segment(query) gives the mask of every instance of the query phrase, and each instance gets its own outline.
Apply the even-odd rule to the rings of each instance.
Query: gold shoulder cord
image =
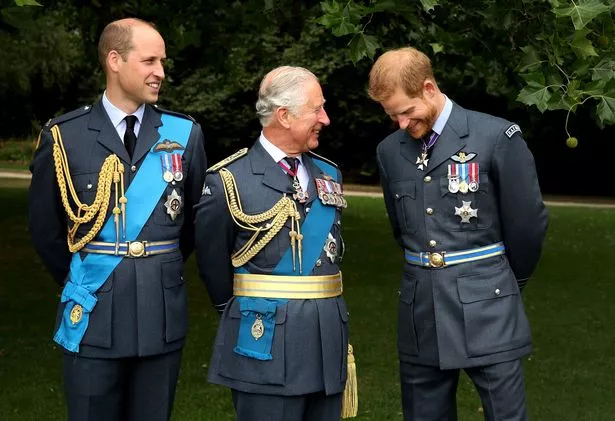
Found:
[[[124,193],[124,167],[115,153],[106,158],[100,170],[96,195],[93,203],[89,205],[81,203],[75,191],[71,177],[68,162],[59,127],[55,125],[50,129],[54,140],[53,149],[53,154],[56,176],[64,208],[70,220],[74,223],[72,227],[69,226],[67,239],[69,251],[73,253],[79,251],[98,234],[104,223],[111,195],[111,183],[114,183],[115,197],[115,205],[113,209],[114,220],[116,229],[116,253],[119,246],[119,216],[122,215],[123,234],[125,238],[125,220],[127,200]],[[75,242],[75,236],[80,225],[91,221],[96,218],[92,227],[86,235]],[[70,191],[71,197],[77,208],[77,214],[74,213],[68,200],[67,186]],[[121,197],[117,196],[121,188]]]
[[[233,267],[240,267],[250,260],[268,244],[283,227],[287,219],[291,219],[290,239],[293,263],[293,271],[296,271],[296,255],[298,255],[300,273],[302,273],[302,242],[303,236],[300,232],[300,214],[293,200],[285,195],[270,209],[262,213],[254,215],[249,215],[243,212],[236,183],[233,174],[228,170],[224,168],[218,170],[222,180],[228,207],[234,222],[243,229],[254,232],[251,238],[238,250],[231,257]],[[263,232],[267,233],[257,241],[257,237]],[[255,225],[269,221],[264,225]]]

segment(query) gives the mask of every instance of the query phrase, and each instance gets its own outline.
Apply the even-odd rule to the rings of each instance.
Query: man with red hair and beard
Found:
[[[400,127],[377,146],[377,158],[386,206],[395,239],[404,250],[405,262],[400,288],[398,319],[398,345],[404,421],[452,421],[457,419],[456,392],[460,368],[467,373],[480,395],[486,421],[527,421],[527,416],[521,358],[531,352],[530,328],[520,293],[537,265],[547,227],[547,216],[538,183],[533,158],[522,137],[519,126],[493,116],[464,109],[439,91],[428,56],[413,48],[402,48],[384,53],[375,63],[370,73],[368,93]]]

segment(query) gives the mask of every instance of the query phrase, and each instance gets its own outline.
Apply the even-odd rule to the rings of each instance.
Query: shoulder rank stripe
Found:
[[[166,109],[156,104],[153,104],[154,109],[155,109],[160,112],[172,115],[186,119],[187,119],[189,120],[196,124],[196,120],[191,116],[187,114],[182,113]]]
[[[209,168],[207,169],[207,173],[212,173],[217,171],[248,153],[248,148],[243,148],[226,158],[220,161]]]
[[[506,131],[505,133],[508,138],[512,138],[513,135],[518,132],[522,132],[521,131],[520,127],[516,124],[512,124]]]
[[[307,153],[312,156],[325,162],[328,163],[336,168],[338,168],[338,165],[332,161],[324,157],[319,155],[312,151],[308,151]]]

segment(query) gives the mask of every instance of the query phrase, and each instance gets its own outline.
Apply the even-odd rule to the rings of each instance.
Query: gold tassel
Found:
[[[347,379],[344,392],[343,391],[341,417],[344,418],[349,418],[356,417],[358,412],[358,400],[357,379],[355,358],[353,352],[353,347],[349,343],[348,347],[347,370]]]

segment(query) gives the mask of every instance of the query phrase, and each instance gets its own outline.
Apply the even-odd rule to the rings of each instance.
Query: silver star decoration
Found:
[[[461,223],[470,223],[470,218],[474,217],[477,218],[478,209],[471,209],[471,201],[462,201],[462,207],[455,207],[455,215],[461,217]]]
[[[174,188],[172,192],[169,196],[168,194],[165,204],[167,211],[167,215],[168,213],[174,222],[176,218],[181,211],[182,198]]]
[[[420,156],[417,157],[416,165],[417,164],[418,164],[417,167],[419,170],[424,170],[425,167],[426,169],[429,160],[427,157],[427,153],[422,152]]]

